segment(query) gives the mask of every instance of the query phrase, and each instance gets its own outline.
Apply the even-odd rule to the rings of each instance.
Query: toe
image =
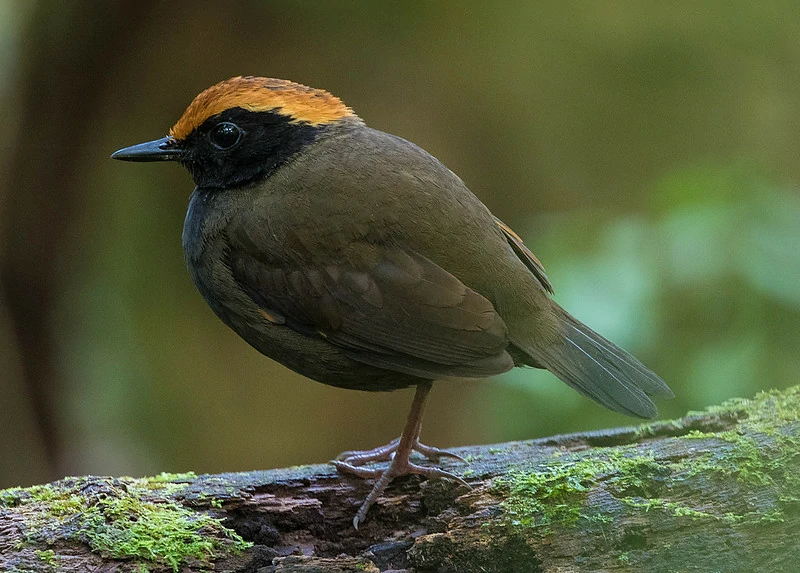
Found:
[[[464,458],[452,452],[423,444],[417,441],[413,446],[413,450],[418,452],[423,455],[428,459],[435,462],[443,457],[457,460],[465,464],[469,463]]]
[[[331,462],[339,472],[355,475],[362,478],[371,479],[378,479],[385,471],[381,469],[371,469],[362,467],[340,460],[334,460]]]
[[[369,463],[383,461],[390,461],[399,444],[401,438],[397,438],[383,446],[378,447],[370,450],[353,450],[343,452],[336,457],[336,460],[346,462],[352,465],[363,465]]]
[[[438,468],[421,466],[411,463],[409,463],[404,474],[416,474],[421,475],[427,478],[441,478],[453,480],[460,484],[472,489],[471,485],[459,476]]]

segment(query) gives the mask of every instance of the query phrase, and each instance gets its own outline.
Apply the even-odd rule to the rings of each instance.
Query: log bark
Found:
[[[466,478],[472,490],[451,482],[408,477],[397,480],[371,510],[358,532],[350,520],[371,486],[355,477],[338,475],[330,464],[218,475],[163,475],[150,478],[77,477],[50,484],[0,491],[0,571],[150,571],[224,571],[268,573],[407,572],[717,571],[794,571],[800,557],[800,386],[733,401],[679,419],[639,426],[494,445],[458,448],[468,466],[442,459],[441,466]]]

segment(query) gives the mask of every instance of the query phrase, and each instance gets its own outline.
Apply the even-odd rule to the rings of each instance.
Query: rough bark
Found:
[[[792,571],[800,557],[800,386],[781,392],[764,393],[751,400],[736,400],[677,420],[633,427],[487,446],[461,448],[456,451],[470,461],[466,467],[443,459],[441,465],[464,476],[473,489],[445,481],[426,481],[410,477],[397,480],[371,510],[366,521],[357,532],[350,521],[371,485],[357,478],[338,475],[329,464],[221,475],[166,475],[143,479],[98,477],[67,478],[49,485],[0,491],[0,571],[227,571],[268,573],[378,571],[439,572],[634,571]]]

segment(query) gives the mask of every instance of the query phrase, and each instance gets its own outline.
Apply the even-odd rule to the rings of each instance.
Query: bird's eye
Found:
[[[236,124],[229,122],[221,122],[213,128],[209,134],[210,141],[216,148],[223,150],[229,150],[238,144],[242,137],[242,130]]]

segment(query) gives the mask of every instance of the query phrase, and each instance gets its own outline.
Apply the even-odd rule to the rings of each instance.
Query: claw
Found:
[[[395,458],[385,471],[377,470],[368,470],[366,471],[380,472],[380,476],[367,497],[359,509],[353,521],[354,527],[358,530],[358,524],[364,520],[368,511],[372,505],[383,493],[391,482],[398,477],[414,474],[421,475],[427,478],[443,478],[452,480],[472,490],[472,487],[465,480],[451,473],[438,468],[420,466],[406,460],[405,462],[399,458]],[[364,468],[352,468],[358,470],[364,470]]]
[[[388,444],[371,450],[342,452],[333,462],[338,471],[351,474],[368,479],[376,479],[375,484],[353,519],[353,525],[356,530],[365,519],[368,511],[372,505],[383,493],[391,482],[398,477],[411,474],[421,475],[427,478],[443,478],[452,480],[471,489],[470,485],[463,479],[451,473],[435,467],[420,466],[411,462],[409,458],[412,451],[416,451],[435,463],[444,456],[464,463],[468,463],[465,459],[456,454],[420,443],[421,420],[425,402],[432,385],[429,381],[418,385],[406,425],[400,438],[394,440]],[[369,463],[389,461],[385,469],[373,469],[361,467]]]
[[[420,466],[413,464],[409,464],[410,473],[421,475],[427,478],[440,478],[453,480],[461,485],[465,486],[471,490],[472,486],[462,478],[454,474],[438,468],[426,467]]]
[[[365,479],[373,479],[377,480],[368,496],[359,509],[353,521],[354,527],[357,531],[359,523],[363,522],[369,509],[395,478],[407,475],[415,474],[430,478],[442,478],[452,480],[471,489],[470,484],[460,477],[439,468],[422,466],[411,462],[406,452],[405,459],[396,455],[400,442],[399,438],[384,446],[366,451],[352,451],[344,452],[331,462],[341,473],[349,473]],[[411,449],[420,453],[430,460],[435,462],[441,457],[448,457],[466,463],[464,459],[456,454],[437,448],[424,445],[417,440]],[[374,469],[362,467],[363,465],[375,461],[390,461],[389,466],[385,469]]]

